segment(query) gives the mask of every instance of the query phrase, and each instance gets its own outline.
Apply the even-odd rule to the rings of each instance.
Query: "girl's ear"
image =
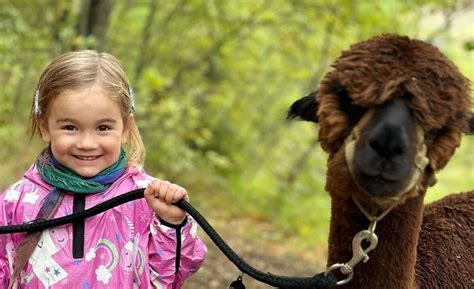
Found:
[[[125,118],[124,123],[122,135],[122,144],[127,143],[128,137],[130,132],[130,128],[132,123],[134,119],[134,117],[132,113],[130,113],[126,119]]]
[[[318,121],[317,113],[318,107],[318,103],[316,100],[316,96],[319,90],[317,90],[298,100],[292,104],[288,111],[287,119],[299,119],[303,120],[317,123]]]
[[[42,121],[41,120],[38,124],[38,128],[40,133],[40,135],[42,139],[45,143],[50,143],[51,141],[51,139],[48,128],[47,129],[47,124],[46,124]]]

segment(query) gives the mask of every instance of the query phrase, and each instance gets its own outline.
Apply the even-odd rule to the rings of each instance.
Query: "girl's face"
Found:
[[[50,143],[53,155],[61,164],[83,177],[93,177],[111,165],[118,160],[122,144],[127,140],[128,130],[124,123],[119,104],[104,93],[100,86],[96,84],[83,89],[65,91],[58,95],[49,105],[46,123],[41,128],[42,138],[45,142]]]

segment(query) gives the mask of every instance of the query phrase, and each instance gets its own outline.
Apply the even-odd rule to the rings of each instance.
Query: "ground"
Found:
[[[242,217],[231,221],[218,221],[214,219],[208,220],[211,224],[231,247],[235,251],[247,262],[252,266],[261,271],[279,275],[306,277],[311,276],[324,271],[326,258],[325,248],[317,249],[303,249],[294,238],[287,242],[274,238],[277,228],[271,228],[267,224],[246,219]],[[225,257],[200,228],[200,235],[208,248],[208,253],[202,268],[187,281],[183,289],[217,289],[229,288],[230,283],[236,279],[240,273],[238,269]],[[244,283],[247,289],[253,289],[274,288],[254,280],[248,276],[244,276]],[[249,231],[254,232],[249,235]]]

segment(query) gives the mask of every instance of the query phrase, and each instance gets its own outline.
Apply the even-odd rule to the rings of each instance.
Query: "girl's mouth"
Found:
[[[80,160],[85,161],[92,161],[97,159],[98,158],[100,157],[98,156],[88,156],[74,155],[74,157]]]

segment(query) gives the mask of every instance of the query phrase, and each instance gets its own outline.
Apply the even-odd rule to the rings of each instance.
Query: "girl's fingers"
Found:
[[[145,195],[152,196],[167,204],[171,204],[176,202],[182,199],[189,201],[188,193],[184,188],[172,183],[168,181],[156,180],[149,184],[145,191]]]
[[[180,188],[180,187],[174,184],[171,184],[167,189],[167,191],[164,200],[167,204],[171,204],[176,201],[175,196]]]
[[[155,196],[159,198],[161,201],[166,202],[166,197],[169,187],[171,184],[170,182],[166,181],[160,181],[159,180],[157,189],[155,193]]]
[[[164,193],[163,196],[160,196],[160,191],[162,190],[166,191],[166,187],[170,184],[168,181],[168,185],[165,181],[158,180],[155,180],[148,184],[147,188],[145,189],[144,194],[146,196],[153,197],[162,200],[164,200]]]
[[[153,183],[150,183],[145,189],[144,194],[145,198],[157,197],[156,196],[155,190],[156,191],[153,185]]]
[[[179,187],[177,191],[176,191],[174,195],[173,202],[176,202],[182,199],[186,200],[187,201],[189,200],[187,192],[184,188],[180,187]]]
[[[179,201],[180,199],[184,199],[185,201],[189,201],[189,196],[187,192],[183,187],[182,189],[182,193],[179,197]]]

